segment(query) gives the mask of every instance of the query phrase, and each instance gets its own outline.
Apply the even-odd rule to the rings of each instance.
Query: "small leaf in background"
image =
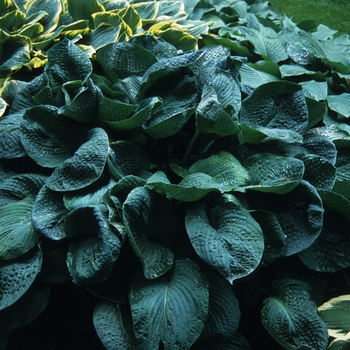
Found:
[[[199,336],[203,330],[208,311],[209,297],[208,283],[206,277],[195,263],[188,259],[176,259],[173,269],[166,274],[156,279],[148,280],[144,277],[142,271],[137,272],[133,278],[131,284],[129,296],[132,314],[134,332],[138,343],[138,348],[146,350],[153,350],[158,348],[160,343],[164,343],[164,349],[189,349]]]
[[[261,313],[262,322],[265,328],[274,339],[285,349],[316,349],[323,350],[327,349],[328,341],[327,327],[318,314],[316,305],[310,298],[307,285],[301,281],[288,279],[282,279],[273,281],[272,288],[274,295],[265,299]]]
[[[350,200],[350,163],[349,163],[342,166],[336,168],[336,176],[334,185],[332,189],[333,191],[338,193]]]
[[[137,348],[135,337],[133,336],[132,321],[130,311],[127,306],[120,304],[116,304],[109,301],[101,300],[95,307],[93,315],[93,320],[94,326],[99,337],[104,346],[108,350],[112,350],[116,349],[121,350],[136,350]]]
[[[308,111],[304,95],[300,86],[290,82],[284,81],[267,83],[256,88],[248,97],[243,100],[240,116],[240,122],[252,126],[256,125],[276,129],[287,129],[303,135],[307,129],[308,123]]]
[[[349,295],[342,295],[331,299],[326,302],[319,307],[318,310],[320,316],[327,326],[329,336],[334,338],[327,349],[331,350],[338,350],[347,349],[350,344],[350,330],[349,326],[350,322],[350,305],[349,301],[350,297]]]
[[[319,101],[325,100],[327,99],[328,91],[328,86],[327,82],[318,82],[314,80],[308,80],[310,81],[301,82],[300,84],[306,97],[308,97],[314,100]]]
[[[76,239],[71,241],[67,256],[67,266],[75,284],[92,284],[103,281],[107,278],[117,258],[118,258],[124,237],[111,226],[108,219],[108,211],[105,205],[100,205],[96,206],[89,206],[77,208],[69,213],[65,221],[65,229],[67,237],[76,237]]]
[[[41,268],[42,262],[42,252],[37,246],[27,253],[15,259],[7,261],[2,261],[0,264],[0,284],[1,288],[0,311],[10,306],[20,299],[33,283]]]
[[[108,152],[108,137],[105,131],[101,128],[92,128],[87,134],[87,141],[81,145],[79,149],[75,152],[73,156],[65,160],[61,166],[56,167],[52,174],[50,176],[46,184],[51,190],[60,192],[77,190],[86,187],[96,181],[102,174],[106,163]]]
[[[131,246],[143,265],[145,278],[152,279],[159,277],[170,270],[174,262],[174,254],[168,247],[174,239],[177,233],[179,226],[175,213],[170,201],[159,194],[142,187],[137,187],[129,193],[123,205],[123,222],[126,228],[129,241]],[[161,212],[158,208],[162,208]]]
[[[264,248],[263,234],[260,227],[247,210],[232,203],[228,203],[216,206],[209,210],[206,207],[203,203],[195,203],[189,207],[186,213],[185,220],[186,229],[192,245],[200,257],[210,266],[216,270],[226,279],[232,284],[234,280],[246,276],[254,271],[260,263]]]
[[[303,162],[296,158],[279,156],[267,153],[261,153],[252,156],[245,160],[243,164],[250,176],[250,185],[244,187],[247,189],[265,192],[270,192],[282,194],[290,191],[297,186],[303,177],[304,171],[304,166]]]
[[[76,1],[72,0],[67,0],[68,6],[68,10],[74,21],[77,21],[83,19],[87,19],[90,21],[90,25],[92,28],[93,24],[93,20],[91,16],[94,13],[98,12],[102,12],[104,11],[104,7],[102,6],[98,0],[86,0],[82,3],[77,3]]]
[[[32,45],[30,39],[26,37],[22,36],[18,36],[12,35],[8,36],[1,35],[0,44],[0,77],[5,77],[14,71],[19,70],[22,66],[30,61],[30,53],[32,49]]]
[[[350,266],[350,241],[348,233],[348,229],[350,221],[350,201],[341,195],[332,191],[319,189],[318,191],[325,209],[322,230],[319,236],[313,244],[307,249],[299,253],[302,262],[312,270],[327,272],[335,272]]]
[[[45,68],[46,73],[49,79],[50,85],[54,91],[58,91],[64,83],[71,81],[76,81],[80,80],[83,84],[87,81],[92,71],[92,64],[87,53],[74,44],[71,40],[66,38],[52,47],[47,52],[48,62]]]

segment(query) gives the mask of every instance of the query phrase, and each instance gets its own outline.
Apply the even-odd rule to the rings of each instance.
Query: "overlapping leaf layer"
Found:
[[[262,324],[276,342],[286,349],[326,349],[328,342],[326,326],[316,311],[325,296],[327,276],[350,268],[350,175],[350,85],[350,40],[348,35],[338,36],[326,26],[313,27],[311,22],[296,24],[289,18],[280,16],[264,1],[169,0],[153,1],[85,0],[84,4],[71,0],[0,0],[0,318],[0,349],[5,349],[11,329],[30,323],[45,307],[49,301],[48,285],[70,281],[86,287],[100,299],[93,316],[96,331],[106,349],[182,350],[193,349],[250,349],[254,341],[245,331],[246,318],[241,322],[241,308],[260,307]],[[271,288],[272,293],[261,305],[259,290]]]

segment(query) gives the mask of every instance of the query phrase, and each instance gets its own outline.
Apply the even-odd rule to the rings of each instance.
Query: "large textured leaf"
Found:
[[[250,178],[250,185],[244,188],[264,192],[273,192],[282,194],[288,192],[297,186],[304,174],[304,166],[303,162],[295,158],[279,156],[267,153],[261,153],[249,157],[243,164],[248,171]]]
[[[7,260],[17,258],[30,250],[39,242],[39,234],[35,229],[32,223],[31,214],[34,201],[33,199],[26,199],[24,200],[10,203],[1,207],[0,210],[0,260]]]
[[[28,155],[38,164],[44,167],[53,168],[62,165],[66,159],[70,158],[82,143],[85,135],[85,130],[74,121],[58,114],[58,108],[50,105],[40,105],[28,109],[23,116],[21,123],[21,141]]]
[[[186,213],[185,221],[186,229],[193,247],[201,258],[231,283],[236,279],[246,276],[255,270],[259,264],[263,254],[264,246],[263,234],[259,225],[251,216],[247,210],[232,203],[228,203],[216,206],[209,210],[206,207],[203,203],[197,203],[190,206]]]
[[[107,77],[113,82],[115,82],[119,79],[135,75],[142,76],[150,66],[157,62],[156,56],[141,46],[127,42],[120,42],[107,45],[97,51],[96,58],[101,65]]]
[[[221,152],[204,159],[200,160],[194,163],[190,168],[187,175],[177,184],[171,184],[166,175],[162,172],[157,172],[147,180],[147,187],[151,188],[160,193],[164,194],[169,198],[173,198],[182,201],[192,202],[202,198],[210,192],[226,192],[247,184],[249,180],[249,176],[247,172],[233,155],[227,152]]]
[[[150,163],[148,157],[146,153],[141,147],[134,143],[125,140],[121,140],[110,144],[111,149],[108,156],[108,163],[109,169],[111,174],[114,179],[119,180],[128,175],[138,175],[142,171],[148,170]]]
[[[151,279],[157,278],[167,272],[173,266],[174,260],[174,255],[172,251],[166,247],[174,237],[179,227],[175,214],[170,202],[164,197],[143,187],[137,187],[130,192],[123,205],[123,222],[127,230],[129,241],[135,253],[139,258],[143,265],[145,277]]]
[[[107,301],[100,301],[94,309],[93,318],[94,326],[99,337],[104,346],[108,350],[112,350],[116,349],[121,350],[136,350],[137,348],[135,338],[133,334],[131,316],[127,306],[121,304],[117,304]]]
[[[322,201],[315,188],[306,181],[302,180],[297,187],[282,196],[278,194],[266,193],[261,193],[255,192],[252,200],[256,201],[254,205],[260,209],[272,212],[276,217],[281,228],[286,236],[285,243],[285,248],[282,255],[288,256],[302,251],[310,246],[320,235],[323,223],[323,208]]]
[[[209,303],[208,316],[203,330],[200,337],[197,342],[202,350],[215,348],[221,344],[225,344],[230,339],[234,336],[236,330],[237,330],[241,315],[237,299],[233,293],[231,285],[222,278],[213,273],[209,273],[207,276],[209,284]]]
[[[108,137],[105,131],[100,128],[92,128],[87,135],[87,141],[76,151],[72,157],[65,160],[61,166],[56,167],[46,184],[51,190],[58,191],[70,191],[83,188],[91,184],[101,176],[106,163],[108,151]]]
[[[348,230],[350,219],[350,201],[338,193],[326,190],[318,190],[324,206],[325,210],[322,230],[316,241],[307,249],[299,254],[300,257],[304,264],[313,270],[327,272],[334,272],[350,266],[350,239],[348,234]]]
[[[297,280],[284,279],[274,281],[272,287],[274,295],[265,299],[261,314],[263,324],[266,329],[275,340],[286,349],[290,350],[297,349],[316,349],[323,350],[327,349],[328,341],[327,327],[318,314],[316,304],[310,300],[310,296],[308,292],[308,286],[302,282]]]
[[[92,72],[92,66],[88,54],[77,46],[71,41],[65,37],[62,41],[55,45],[47,51],[48,62],[45,68],[51,86],[54,91],[58,91],[65,82],[81,80],[82,84],[86,82]]]
[[[73,240],[70,245],[67,256],[67,265],[74,283],[81,284],[88,284],[100,282],[106,279],[119,255],[124,238],[120,232],[117,232],[108,220],[108,209],[103,205],[97,206],[88,206],[75,209],[68,214],[65,223],[65,230],[68,237],[79,237],[79,239]]]
[[[71,84],[69,82],[64,84],[62,89],[65,94],[66,104],[59,109],[58,113],[69,117],[82,123],[87,123],[92,122],[96,120],[98,105],[98,91],[96,87],[93,83],[91,79],[89,79],[85,86],[81,86],[76,94],[74,90],[76,90],[75,83]],[[73,85],[71,89],[70,85]],[[71,100],[71,94],[73,97]]]
[[[68,211],[65,207],[63,201],[63,197],[62,193],[50,190],[47,186],[43,186],[39,192],[36,198],[33,206],[32,215],[32,221],[35,229],[41,234],[49,239],[58,240],[65,238],[66,236],[64,229],[64,221]]]
[[[0,311],[15,303],[19,299],[20,299],[33,283],[41,268],[42,260],[42,251],[37,247],[27,253],[21,256],[16,259],[3,262],[0,263],[0,289],[1,293],[0,306]]]
[[[188,350],[198,337],[203,329],[205,321],[207,317],[209,297],[208,283],[206,278],[197,265],[188,259],[177,259],[172,270],[166,274],[154,280],[147,280],[143,275],[141,271],[135,274],[132,281],[129,296],[131,307],[134,331],[138,344],[138,349],[143,350],[151,350],[158,349],[159,345],[163,343],[163,350]]]
[[[242,26],[234,27],[235,32],[237,32],[244,36],[244,39],[250,41],[254,46],[254,51],[259,54],[264,58],[276,62],[286,60],[288,56],[284,48],[280,37],[273,29],[263,25],[258,21],[255,15],[249,14],[247,26]]]
[[[240,118],[241,123],[245,123],[251,126],[257,125],[270,128],[285,129],[291,130],[300,134],[304,134],[308,125],[308,111],[304,95],[300,86],[296,84],[285,81],[267,83],[256,88],[242,103]]]
[[[238,121],[236,113],[232,116],[229,112],[230,108],[226,111],[223,107],[219,102],[218,96],[216,90],[209,84],[204,86],[201,102],[198,105],[196,112],[196,122],[197,132],[204,133],[214,133],[221,136],[227,136],[237,134],[239,130],[237,123]]]

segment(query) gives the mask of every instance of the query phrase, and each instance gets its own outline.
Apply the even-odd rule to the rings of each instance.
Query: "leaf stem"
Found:
[[[182,166],[184,166],[187,160],[187,159],[193,148],[194,144],[198,138],[201,132],[200,131],[197,127],[196,130],[196,131],[187,147],[186,151],[185,152],[181,162]]]

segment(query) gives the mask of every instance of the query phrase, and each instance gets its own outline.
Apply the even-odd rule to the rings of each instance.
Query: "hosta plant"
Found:
[[[4,1],[0,2],[1,49],[0,194],[0,348],[6,348],[11,330],[31,323],[50,303],[50,291],[58,284],[71,283],[89,291],[95,302],[92,318],[97,337],[106,349],[217,349],[221,350],[248,349],[264,344],[270,348],[299,349],[328,349],[330,318],[319,306],[346,284],[350,259],[350,193],[349,188],[350,148],[349,36],[340,36],[325,26],[314,28],[309,21],[296,25],[290,18],[278,16],[266,2],[240,1],[110,1],[84,0],[84,7],[72,1]]]

